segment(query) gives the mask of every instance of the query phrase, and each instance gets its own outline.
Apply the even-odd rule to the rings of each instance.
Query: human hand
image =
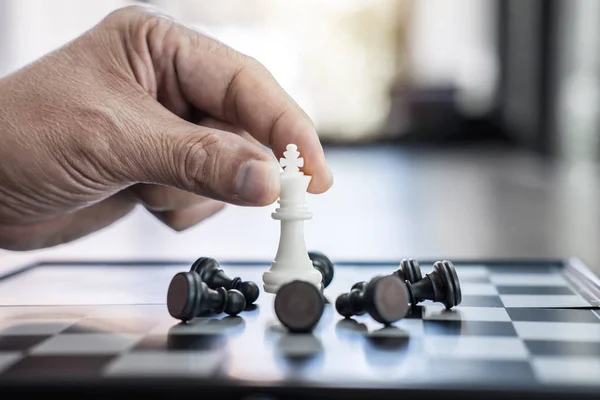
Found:
[[[279,195],[279,167],[269,148],[278,159],[289,143],[296,143],[305,161],[304,172],[313,176],[309,189],[310,193],[323,193],[331,187],[333,179],[311,120],[282,89],[267,70],[258,62],[147,7],[131,6],[114,12],[85,34],[49,55],[0,80],[0,247],[13,250],[28,250],[66,243],[103,228],[127,214],[140,202],[166,224],[177,230],[186,229],[219,211],[225,203],[246,206],[262,206],[272,204]]]

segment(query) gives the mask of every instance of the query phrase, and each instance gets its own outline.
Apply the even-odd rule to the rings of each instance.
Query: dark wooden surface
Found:
[[[428,258],[529,258],[578,257],[600,274],[600,180],[597,166],[575,166],[543,161],[530,155],[496,150],[475,149],[433,150],[380,146],[327,149],[327,155],[336,176],[335,186],[327,194],[307,196],[314,218],[306,222],[305,235],[308,248],[324,252],[333,259],[386,260],[409,256]],[[276,253],[280,225],[269,216],[276,205],[262,208],[228,207],[220,214],[185,232],[176,233],[164,227],[141,208],[108,229],[67,245],[28,253],[0,253],[0,268],[5,270],[38,258],[106,258],[110,259],[161,258],[191,259],[205,255],[226,259],[271,259]]]

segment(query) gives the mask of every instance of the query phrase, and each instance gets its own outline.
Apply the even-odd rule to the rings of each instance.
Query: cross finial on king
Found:
[[[288,144],[284,153],[284,158],[280,158],[280,164],[284,169],[284,173],[288,174],[300,172],[299,168],[304,166],[304,160],[300,155],[295,144]]]

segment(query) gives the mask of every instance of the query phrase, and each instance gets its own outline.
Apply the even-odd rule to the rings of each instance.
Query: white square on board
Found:
[[[549,322],[513,321],[513,325],[520,338],[527,340],[545,340],[599,342],[600,344],[600,324],[596,323]]]
[[[510,317],[504,308],[496,307],[463,307],[459,306],[451,310],[445,310],[444,306],[428,305],[423,312],[423,320],[454,320],[477,321],[511,321]]]
[[[534,372],[540,381],[548,383],[576,384],[600,386],[600,360],[587,357],[576,357],[572,358],[563,356],[543,357],[537,358],[532,361]]]
[[[490,274],[490,280],[493,284],[505,286],[563,286],[568,285],[566,278],[559,274],[544,275],[542,274],[526,274],[513,273],[509,274]]]
[[[120,376],[133,375],[137,376],[144,375],[166,376],[170,375],[179,376],[187,375],[200,376],[205,376],[209,375],[219,367],[224,362],[226,358],[222,352],[218,351],[204,351],[200,352],[196,351],[176,352],[152,351],[145,351],[142,353],[133,353],[127,354],[108,365],[105,371],[105,375],[116,375]]]
[[[438,336],[426,336],[424,339],[425,352],[431,357],[441,357],[464,358],[487,360],[525,360],[528,356],[528,352],[523,342],[518,338],[484,337]]]
[[[51,338],[43,342],[36,346],[31,350],[32,354],[40,355],[43,354],[63,355],[80,354],[117,354],[128,350],[134,346],[142,337],[142,335],[119,334],[109,333],[88,333],[84,334],[62,334]]]
[[[461,284],[461,291],[462,295],[467,296],[491,296],[498,295],[498,291],[496,286],[492,284],[487,283],[465,282]]]
[[[524,308],[535,307],[539,308],[572,307],[586,307],[591,305],[585,299],[578,295],[499,295],[505,307],[510,308]]]

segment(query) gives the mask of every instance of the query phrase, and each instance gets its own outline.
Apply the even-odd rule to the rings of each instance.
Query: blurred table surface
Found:
[[[308,249],[322,251],[334,260],[398,260],[403,257],[443,259],[474,258],[551,258],[579,257],[596,273],[600,273],[600,173],[596,165],[570,165],[548,162],[525,153],[475,148],[444,150],[377,146],[361,147],[327,147],[326,152],[336,178],[334,187],[323,195],[307,195],[313,218],[305,223],[305,236]],[[106,229],[66,245],[29,252],[0,252],[0,271],[6,271],[35,260],[78,259],[90,260],[171,259],[192,261],[199,256],[209,256],[224,260],[271,260],[277,251],[280,224],[269,216],[277,204],[266,207],[248,208],[229,206],[219,214],[184,232],[175,232],[165,227],[141,208]]]

